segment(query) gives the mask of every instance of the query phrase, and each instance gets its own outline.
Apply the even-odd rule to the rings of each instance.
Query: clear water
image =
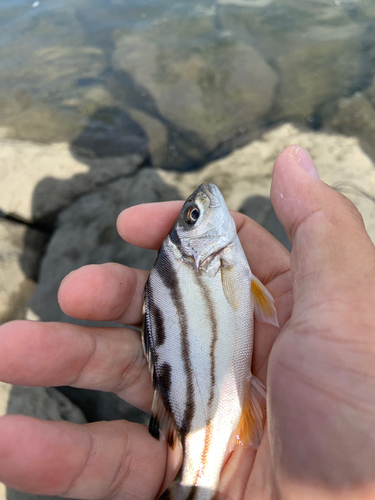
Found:
[[[265,128],[288,120],[312,128],[326,128],[360,136],[370,144],[374,138],[375,118],[375,2],[371,0],[222,0],[173,2],[169,0],[1,0],[0,5],[0,124],[2,135],[18,139],[45,142],[69,141],[79,154],[102,156],[119,155],[138,150],[148,151],[153,165],[189,170],[248,141]]]

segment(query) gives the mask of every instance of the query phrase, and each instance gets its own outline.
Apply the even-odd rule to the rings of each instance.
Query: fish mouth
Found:
[[[221,197],[221,194],[219,190],[215,184],[209,183],[207,184],[209,185],[201,184],[198,189],[198,190],[202,192],[207,196],[210,201],[210,208],[212,208],[217,207],[221,205],[220,201]]]

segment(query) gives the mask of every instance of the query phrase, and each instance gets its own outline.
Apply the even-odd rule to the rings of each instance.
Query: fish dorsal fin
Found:
[[[241,297],[240,296],[238,286],[236,286],[236,280],[235,271],[234,267],[231,262],[226,259],[222,257],[221,260],[221,278],[223,291],[226,298],[230,306],[237,312],[239,306]]]
[[[157,389],[155,389],[151,411],[151,414],[149,426],[149,431],[152,436],[159,440],[161,435],[163,440],[166,440],[169,446],[174,449],[179,439],[176,427],[171,415],[166,408]]]
[[[274,305],[274,300],[272,296],[262,283],[252,274],[251,290],[253,301],[254,313],[257,320],[262,322],[269,323],[275,326],[279,327],[277,312]]]
[[[252,375],[251,380],[250,389],[246,394],[242,409],[241,416],[235,434],[237,445],[248,447],[252,446],[257,449],[259,446],[263,433],[263,420],[266,401],[266,394],[264,385],[254,376]]]

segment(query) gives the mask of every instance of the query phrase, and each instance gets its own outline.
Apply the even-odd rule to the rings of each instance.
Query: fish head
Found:
[[[201,266],[207,258],[213,256],[232,242],[236,236],[236,230],[234,222],[225,203],[224,199],[220,191],[216,185],[209,183],[208,185],[202,184],[188,197],[184,204],[174,227],[171,233],[171,239],[175,238],[178,242],[179,250],[183,256],[193,258],[197,269]]]

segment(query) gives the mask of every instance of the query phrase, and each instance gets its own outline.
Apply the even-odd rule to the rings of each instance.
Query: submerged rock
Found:
[[[317,2],[291,2],[287,0],[279,0],[271,3],[251,2],[245,4],[229,1],[221,1],[218,13],[222,27],[226,29],[239,40],[251,42],[265,59],[272,61],[272,66],[280,78],[274,98],[274,105],[268,118],[271,123],[288,120],[299,123],[312,122],[314,112],[329,100],[337,100],[343,95],[349,95],[359,88],[365,87],[374,70],[374,57],[375,43],[371,30],[372,20],[353,10],[353,2],[334,2],[330,0],[324,0]]]
[[[211,18],[200,18],[189,21],[172,20],[154,28],[146,33],[126,35],[118,40],[112,60],[115,69],[130,76],[136,85],[144,91],[146,104],[150,107],[149,112],[176,130],[180,143],[176,145],[178,152],[184,155],[202,159],[221,144],[258,127],[260,122],[271,106],[277,78],[275,73],[255,49],[244,43],[235,41],[232,37],[217,33]],[[197,36],[192,40],[193,32]]]

